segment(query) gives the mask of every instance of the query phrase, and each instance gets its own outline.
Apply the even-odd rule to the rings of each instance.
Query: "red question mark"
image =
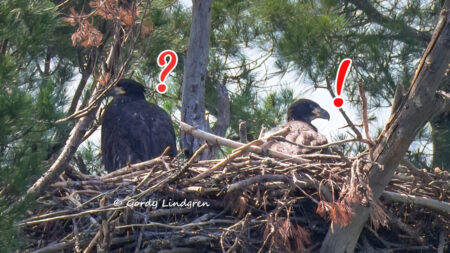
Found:
[[[351,65],[352,64],[352,60],[348,58],[342,60],[338,69],[336,79],[336,86],[337,96],[334,100],[334,105],[339,108],[343,105],[344,101],[340,96],[342,91],[343,86]]]
[[[159,76],[159,80],[160,82],[157,86],[157,92],[161,94],[164,94],[167,90],[167,86],[165,83],[165,81],[167,77],[172,71],[176,66],[178,62],[178,58],[176,53],[172,50],[164,50],[158,55],[157,60],[158,65],[163,68]],[[169,57],[169,61],[165,61],[167,57]]]

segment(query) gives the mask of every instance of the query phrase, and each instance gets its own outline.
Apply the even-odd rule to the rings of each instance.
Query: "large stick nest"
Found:
[[[164,156],[145,162],[133,165],[103,176],[84,175],[70,168],[48,189],[47,194],[38,198],[39,206],[28,219],[19,224],[21,230],[27,238],[27,250],[33,252],[87,252],[91,251],[118,252],[312,252],[318,251],[332,221],[347,225],[354,214],[350,208],[350,204],[357,201],[373,208],[372,215],[361,236],[358,249],[364,251],[371,248],[388,249],[394,251],[413,250],[434,252],[446,239],[449,229],[448,192],[449,188],[448,173],[439,171],[433,173],[401,166],[379,201],[372,201],[370,188],[366,182],[364,166],[370,163],[363,156],[351,157],[335,154],[311,154],[302,156],[303,162],[257,155],[241,149],[239,155],[232,155],[223,160],[193,161],[184,162]]]

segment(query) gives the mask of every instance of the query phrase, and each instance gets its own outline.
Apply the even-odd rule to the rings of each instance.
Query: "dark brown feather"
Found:
[[[102,146],[103,160],[106,171],[110,172],[126,166],[126,165],[148,160],[160,156],[166,147],[170,146],[169,155],[173,157],[177,154],[176,143],[176,139],[172,122],[169,115],[162,109],[156,105],[147,102],[145,99],[143,86],[131,80],[124,79],[119,82],[118,87],[124,90],[124,94],[116,94],[113,102],[106,108],[102,124]]]

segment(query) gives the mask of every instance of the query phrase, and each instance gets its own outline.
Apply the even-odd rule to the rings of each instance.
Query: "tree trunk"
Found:
[[[211,18],[211,6],[212,0],[193,0],[192,13],[193,17],[190,35],[190,42],[184,69],[184,76],[182,94],[182,108],[181,117],[183,122],[205,131],[210,131],[205,118],[205,84],[209,47],[210,22]],[[182,133],[181,138],[181,144],[187,155],[190,156],[202,145],[202,140],[196,139],[189,135]],[[204,158],[207,154],[203,154],[200,158]]]
[[[399,108],[386,125],[371,152],[372,160],[382,165],[382,169],[378,166],[372,166],[368,176],[369,184],[373,192],[373,200],[378,199],[389,182],[396,168],[420,129],[434,116],[443,112],[444,108],[448,108],[448,100],[439,95],[437,91],[448,70],[450,55],[450,17],[448,9],[441,11],[441,16],[429,45],[420,63],[410,88]],[[360,234],[369,217],[371,209],[355,203],[353,207],[355,214],[350,224],[345,227],[332,223],[330,228],[321,248],[321,252],[353,252],[355,248]],[[363,171],[369,171],[368,167]]]
[[[432,166],[442,168],[440,169],[450,170],[450,111],[448,110],[433,119],[430,123],[431,123],[431,135],[433,146],[433,151]],[[450,92],[450,86],[449,84],[450,78],[448,74],[447,77],[441,85],[441,89],[446,92]],[[450,1],[448,0],[443,3],[442,9],[450,10]]]
[[[433,146],[433,150],[432,167],[438,167],[445,170],[450,170],[450,112],[446,112],[434,118],[431,124],[432,129],[431,131],[431,135]]]
[[[216,104],[217,112],[217,121],[212,129],[212,133],[218,136],[224,137],[230,122],[230,102],[227,89],[225,85],[218,82],[217,85],[217,106]],[[208,159],[214,159],[218,158],[218,153],[219,145],[215,144],[209,147],[208,154]]]

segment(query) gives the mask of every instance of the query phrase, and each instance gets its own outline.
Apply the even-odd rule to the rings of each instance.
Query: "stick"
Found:
[[[247,179],[243,180],[232,184],[227,186],[227,193],[230,193],[239,190],[243,189],[249,186],[257,183],[274,182],[279,182],[292,183],[289,178],[284,175],[258,175]]]
[[[340,140],[335,142],[329,143],[322,145],[312,146],[299,144],[299,143],[292,142],[288,140],[283,137],[276,137],[273,139],[279,139],[284,142],[286,142],[293,145],[296,145],[302,148],[306,148],[314,150],[319,150],[327,148],[333,146],[350,142],[361,142],[367,144],[372,144],[373,142],[372,140],[368,139],[361,138],[361,139],[354,138],[350,139]]]
[[[183,166],[183,168],[176,173],[166,178],[159,182],[155,185],[142,192],[138,194],[133,197],[135,199],[139,199],[143,196],[152,192],[153,192],[174,180],[188,169],[191,163],[195,160],[197,156],[203,152],[203,150],[207,147],[206,143],[196,150],[196,151],[189,161]]]
[[[446,244],[446,238],[445,234],[447,234],[443,231],[441,231],[439,235],[439,242],[438,246],[437,253],[444,253],[445,248]]]
[[[114,228],[118,229],[137,228],[157,227],[160,227],[170,229],[186,229],[186,228],[202,226],[220,223],[229,224],[235,224],[236,222],[232,220],[220,219],[214,219],[216,220],[211,220],[203,222],[187,223],[188,224],[178,225],[172,225],[156,222],[150,222],[143,224],[133,224],[117,226]]]
[[[205,140],[209,142],[230,147],[235,149],[245,145],[241,143],[234,141],[199,130],[183,122],[179,122],[180,130],[197,138]],[[277,151],[271,150],[267,150],[267,154],[272,157],[284,159],[293,161],[299,163],[305,163],[310,161],[308,160],[297,157],[291,156]],[[247,149],[252,152],[261,154],[265,154],[265,150],[263,148],[255,146],[251,146]]]
[[[192,184],[204,178],[209,175],[213,172],[218,170],[223,167],[223,166],[229,162],[230,162],[235,158],[240,155],[247,149],[249,149],[253,145],[258,144],[274,136],[285,133],[288,129],[289,128],[284,128],[269,135],[260,139],[255,140],[238,148],[234,150],[232,154],[225,159],[218,163],[210,169],[208,171],[204,172],[189,180],[188,181],[189,184]]]
[[[358,139],[362,139],[362,136],[360,132],[355,126],[355,125],[350,119],[343,109],[341,108],[339,108],[339,110],[342,115],[345,119],[348,124],[355,133]],[[332,97],[334,98],[336,97],[332,89],[331,85],[331,81],[330,81],[328,76],[326,76],[326,79],[327,89]]]
[[[406,203],[412,203],[416,205],[418,205],[449,214],[450,214],[450,203],[436,200],[428,198],[415,196],[414,195],[402,194],[397,193],[388,191],[384,191],[382,195],[385,199],[392,201]]]
[[[122,210],[128,208],[125,206],[121,207],[107,208],[102,208],[94,209],[67,215],[63,215],[55,217],[41,219],[28,222],[25,222],[17,224],[18,227],[26,226],[47,222],[63,219],[70,219],[84,216],[85,215],[90,215],[98,213],[113,211]]]

